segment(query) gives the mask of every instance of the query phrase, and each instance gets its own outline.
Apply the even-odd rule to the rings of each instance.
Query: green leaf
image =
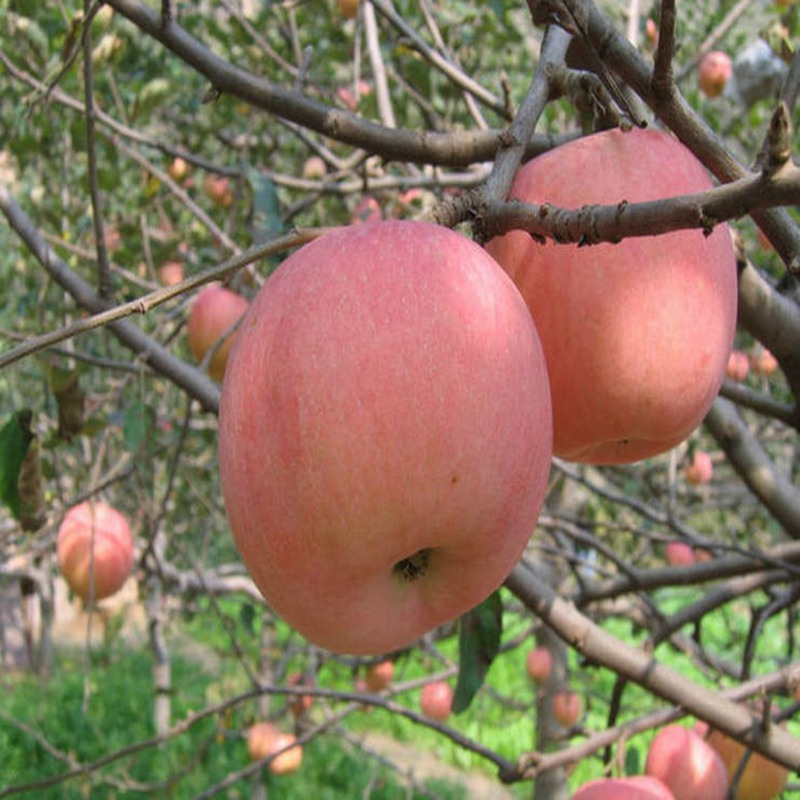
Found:
[[[9,509],[15,518],[19,518],[20,504],[18,486],[19,473],[24,459],[33,436],[31,429],[32,413],[28,408],[16,412],[12,415],[0,431],[0,499]]]
[[[276,187],[273,181],[256,168],[248,167],[245,172],[246,177],[251,187],[253,200],[249,223],[252,244],[262,244],[278,236],[282,230],[282,223],[280,218],[279,201]]]
[[[154,425],[154,416],[153,411],[141,402],[136,402],[125,411],[123,422],[123,436],[125,448],[130,452],[136,452],[148,436],[152,436]]]
[[[498,590],[478,606],[462,616],[459,622],[459,670],[453,703],[453,711],[457,714],[467,709],[483,683],[490,667],[499,650],[502,631],[502,604]]]
[[[625,754],[625,775],[632,776],[641,774],[642,770],[640,752],[634,747],[627,747]]]

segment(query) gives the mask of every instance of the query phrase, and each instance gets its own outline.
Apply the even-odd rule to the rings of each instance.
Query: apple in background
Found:
[[[745,380],[749,372],[750,366],[749,359],[746,353],[740,350],[732,350],[729,355],[726,371],[727,376],[733,381],[741,382]]]
[[[552,670],[553,661],[551,652],[545,647],[536,647],[527,653],[526,662],[526,671],[533,682],[537,684],[545,684],[550,677]]]
[[[248,731],[247,740],[248,752],[252,760],[259,761],[273,754],[278,753],[269,764],[269,768],[272,773],[278,775],[290,773],[296,771],[302,763],[303,751],[300,745],[291,746],[297,741],[294,735],[282,732],[269,722],[261,722],[253,724]]]
[[[663,782],[655,778],[646,776],[633,776],[621,778],[602,778],[591,781],[578,788],[572,796],[572,800],[677,800],[672,793]]]
[[[713,476],[713,464],[710,455],[705,451],[697,449],[694,452],[691,462],[686,465],[685,470],[685,476],[688,483],[696,486],[706,484],[710,482]]]
[[[667,561],[670,565],[675,567],[680,566],[689,566],[695,563],[695,555],[691,546],[684,542],[673,541],[666,544],[666,555]]]
[[[446,721],[450,716],[452,712],[453,691],[449,684],[445,681],[434,681],[424,686],[421,693],[420,704],[422,713],[431,719],[440,722]]]
[[[376,656],[407,646],[425,633],[473,608],[504,581],[532,536],[547,484],[551,453],[551,421],[547,373],[534,324],[515,286],[482,248],[458,233],[432,223],[393,220],[342,227],[292,253],[263,285],[239,331],[222,387],[219,440],[221,482],[231,530],[248,571],[275,611],[316,645],[338,652]]]
[[[199,363],[225,332],[243,316],[248,307],[248,302],[245,298],[218,284],[213,283],[203,289],[194,300],[190,309],[187,324],[188,343],[193,356]],[[209,375],[216,380],[222,382],[230,353],[236,336],[235,331],[224,341],[211,358],[208,368]]]
[[[207,174],[204,179],[203,184],[203,190],[208,198],[221,207],[228,208],[234,200],[229,177],[211,174]]]
[[[171,163],[167,166],[167,171],[171,178],[177,182],[181,181],[191,173],[191,165],[186,160],[181,157],[175,157]]]
[[[288,695],[288,705],[292,713],[297,717],[307,712],[313,704],[313,695]],[[287,676],[287,684],[291,687],[302,687],[307,684],[303,684],[303,676],[299,673],[295,672]]]
[[[327,172],[327,166],[325,161],[319,156],[310,156],[305,162],[303,167],[302,174],[305,179],[321,179]]]
[[[752,752],[738,782],[734,800],[772,800],[782,792],[788,780],[789,773],[787,769],[757,753]],[[746,752],[745,746],[720,731],[712,729],[708,734],[706,741],[719,755],[727,772],[728,778],[732,782],[738,770],[739,765]]]
[[[569,727],[577,723],[581,716],[582,712],[582,700],[578,693],[568,690],[564,690],[553,695],[552,701],[554,717],[559,724],[565,727]]]
[[[71,590],[86,603],[92,596],[95,601],[111,596],[119,590],[130,575],[133,564],[133,539],[129,524],[124,515],[106,503],[86,501],[69,509],[60,526],[57,537],[57,556],[59,568]],[[89,587],[93,580],[93,591]]]
[[[393,676],[394,668],[394,663],[390,660],[387,660],[368,666],[365,671],[365,685],[369,692],[378,693],[390,685]]]
[[[768,376],[774,373],[778,368],[778,361],[768,349],[762,347],[755,350],[750,356],[750,363],[754,374],[764,376]]]
[[[351,19],[357,16],[360,0],[337,0],[340,13],[347,19]]]
[[[632,462],[669,450],[695,430],[717,396],[733,340],[737,310],[737,280],[733,247],[728,225],[720,225],[708,236],[696,229],[580,247],[574,244],[538,243],[521,230],[492,239],[486,247],[516,282],[531,311],[543,344],[550,377],[554,420],[554,454],[570,461],[603,464]],[[712,182],[695,156],[673,137],[660,131],[635,129],[627,132],[613,130],[591,135],[549,151],[524,165],[513,181],[510,198],[574,209],[585,205],[648,201],[712,188]]]
[[[374,197],[368,196],[364,196],[359,201],[354,208],[351,217],[351,223],[355,224],[359,223],[376,222],[382,220],[382,211],[380,205]]]
[[[158,271],[158,277],[161,284],[165,286],[172,286],[181,282],[184,277],[184,268],[182,262],[170,261],[163,264]]]
[[[694,800],[699,797],[705,800],[725,800],[728,789],[728,777],[722,760],[712,747],[696,731],[677,725],[668,725],[658,732],[651,743],[648,753],[645,768],[646,774],[660,779],[672,792],[676,800]]]
[[[701,91],[710,98],[714,98],[720,96],[732,75],[733,70],[731,58],[724,51],[713,51],[706,54],[702,59],[699,65],[699,83]]]

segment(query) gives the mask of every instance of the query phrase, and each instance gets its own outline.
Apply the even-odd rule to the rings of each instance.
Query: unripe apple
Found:
[[[741,382],[745,380],[749,372],[750,366],[748,357],[746,353],[740,350],[732,350],[729,355],[726,371],[727,376],[733,381]]]
[[[753,352],[750,357],[750,361],[753,372],[757,375],[768,376],[774,373],[778,367],[778,362],[774,355],[767,349],[762,347]]]
[[[69,509],[60,526],[57,538],[57,555],[59,568],[71,590],[86,603],[89,599],[100,600],[116,593],[122,586],[130,575],[133,564],[133,539],[127,519],[120,512],[103,502],[86,501]]]
[[[786,768],[758,753],[751,753],[738,782],[734,800],[772,800],[782,792],[788,780],[789,772]],[[712,729],[709,733],[706,741],[719,755],[727,772],[728,777],[731,782],[737,773],[739,765],[746,752],[745,746],[718,730]]]
[[[234,198],[233,193],[230,187],[230,180],[228,177],[211,174],[207,174],[204,179],[203,184],[203,189],[207,197],[216,204],[224,208],[229,207],[232,203]]]
[[[303,177],[307,179],[318,179],[323,178],[327,171],[327,166],[324,160],[319,156],[311,156],[304,162],[302,173]]]
[[[211,348],[244,314],[248,307],[248,301],[243,297],[218,284],[210,284],[199,293],[192,303],[187,322],[187,336],[190,349],[195,359],[200,363]],[[236,335],[236,331],[229,335],[212,356],[208,366],[209,375],[217,381],[222,381],[225,373],[228,360]]]
[[[591,781],[578,788],[572,796],[572,800],[676,800],[671,792],[661,780],[647,776],[634,776],[621,778],[602,778]]]
[[[280,733],[277,727],[269,722],[259,722],[254,724],[248,729],[247,736],[247,745],[250,758],[255,761],[265,758],[272,750],[273,743]]]
[[[390,660],[387,660],[368,666],[365,671],[365,685],[368,690],[375,693],[381,691],[389,686],[393,677],[394,663]]]
[[[534,683],[539,684],[544,684],[550,677],[552,670],[553,661],[551,651],[545,647],[536,647],[527,653],[526,662],[526,669],[529,676]]]
[[[701,91],[710,98],[718,97],[723,91],[728,81],[732,76],[733,68],[731,59],[727,53],[720,51],[713,51],[706,54],[702,59],[699,66],[699,83]]]
[[[158,275],[160,283],[165,286],[172,286],[182,282],[184,275],[184,268],[182,263],[177,261],[168,261],[163,264],[158,271]]]
[[[568,460],[590,463],[626,463],[664,452],[681,442],[699,425],[719,391],[733,339],[737,309],[737,280],[733,247],[728,225],[720,225],[707,237],[702,230],[683,230],[652,237],[629,238],[615,245],[607,243],[581,247],[574,244],[538,243],[525,233],[517,230],[489,242],[487,248],[517,283],[533,315],[545,352],[550,377],[554,420],[554,454]],[[673,137],[659,131],[634,129],[628,132],[613,130],[588,136],[555,149],[528,162],[514,177],[510,198],[579,209],[583,205],[649,201],[712,188],[712,182],[693,154]]]
[[[728,777],[721,759],[711,746],[695,731],[678,725],[668,725],[659,731],[650,745],[645,766],[646,774],[660,779],[672,792],[676,800],[694,800],[699,797],[705,800],[725,800],[728,788]]]
[[[684,542],[673,541],[668,543],[665,549],[667,561],[671,566],[689,566],[695,563],[695,555],[691,546]]]
[[[517,290],[487,253],[466,237],[431,223],[394,220],[338,228],[296,251],[266,280],[239,330],[222,389],[218,438],[221,481],[231,529],[246,567],[274,610],[319,647],[357,654],[383,654],[408,645],[424,633],[473,608],[504,581],[532,535],[549,475],[551,424],[547,374],[535,327]]]
[[[450,716],[452,712],[453,690],[446,681],[434,681],[424,686],[421,693],[420,704],[422,713],[431,719],[440,722],[446,721]]]
[[[553,695],[552,702],[554,717],[559,724],[565,727],[571,726],[577,723],[581,716],[582,712],[582,700],[578,693],[568,690],[564,690]]]
[[[713,464],[710,456],[706,451],[700,450],[695,450],[691,462],[685,467],[685,476],[688,483],[696,486],[706,484],[710,482],[713,476]]]
[[[167,168],[168,174],[176,181],[181,181],[191,173],[191,165],[186,160],[181,157],[175,157]]]

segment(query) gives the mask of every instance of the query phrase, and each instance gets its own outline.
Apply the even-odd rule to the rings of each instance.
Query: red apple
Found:
[[[689,566],[695,563],[695,555],[692,547],[684,542],[673,541],[668,543],[666,547],[666,554],[667,562],[672,566]]]
[[[231,529],[246,567],[274,610],[316,645],[341,652],[379,655],[409,645],[424,633],[474,607],[504,581],[532,535],[550,471],[551,423],[547,374],[535,327],[517,290],[487,253],[466,237],[431,223],[392,220],[338,228],[296,251],[266,280],[243,323],[228,365],[221,397],[219,444],[221,481]]]
[[[551,675],[553,660],[550,651],[545,647],[536,647],[527,654],[526,661],[526,669],[529,676],[534,683],[541,684],[545,684]]]
[[[452,712],[453,691],[449,684],[445,681],[434,681],[425,685],[422,690],[420,700],[421,710],[423,714],[433,720],[440,722],[446,721],[450,716]]]
[[[728,777],[721,759],[711,746],[695,731],[673,724],[662,728],[653,739],[648,752],[645,768],[646,774],[660,779],[672,792],[676,800],[694,800],[699,797],[705,800],[725,800],[728,788]]]
[[[368,666],[365,671],[365,685],[368,691],[375,693],[381,691],[389,686],[393,676],[394,664],[390,659]]]
[[[296,771],[301,766],[303,753],[301,746],[296,744],[296,736],[282,732],[269,722],[260,722],[250,727],[247,738],[248,750],[251,760],[258,761],[271,755],[278,753],[269,763],[269,768],[272,773],[278,775],[285,774]]]
[[[168,261],[161,266],[158,272],[159,281],[165,286],[172,286],[181,282],[184,277],[184,268],[182,262],[172,261]]]
[[[673,232],[655,237],[629,238],[616,245],[604,243],[590,246],[539,244],[523,231],[513,231],[488,243],[488,248],[518,285],[533,315],[545,352],[550,377],[554,419],[554,453],[565,459],[590,463],[632,462],[668,450],[686,438],[699,424],[719,391],[733,338],[737,309],[737,283],[734,253],[728,226],[720,225],[708,236],[698,229]],[[588,136],[555,149],[529,162],[518,173],[511,189],[511,198],[572,208],[594,203],[609,204],[648,201],[712,188],[712,182],[692,153],[674,138],[660,131],[635,129],[628,132],[614,130]]]
[[[779,365],[777,360],[771,352],[767,349],[762,347],[755,350],[750,357],[750,361],[753,372],[757,375],[768,376],[774,373],[777,369]]]
[[[188,176],[191,172],[191,165],[186,160],[181,157],[175,157],[167,168],[167,172],[174,180],[179,182]]]
[[[133,539],[127,519],[120,512],[103,502],[86,501],[69,509],[61,524],[57,538],[57,555],[59,568],[71,590],[86,603],[89,599],[100,600],[116,593],[126,581],[131,572],[133,564]]]
[[[233,200],[233,193],[230,187],[230,180],[228,177],[211,174],[207,174],[204,179],[203,184],[203,189],[207,197],[220,206],[226,208],[232,204]]]
[[[732,380],[739,382],[744,381],[748,375],[750,366],[748,357],[745,352],[738,350],[732,350],[729,355],[726,371],[727,376]]]
[[[578,788],[572,796],[572,800],[677,800],[663,782],[655,778],[646,776],[633,776],[622,778],[602,778],[591,781]]]
[[[190,349],[196,361],[201,362],[208,351],[244,314],[248,307],[248,300],[218,284],[210,284],[198,294],[191,306],[187,323],[187,336]],[[237,335],[234,331],[219,347],[211,358],[207,371],[216,381],[222,381],[232,346]]]
[[[382,211],[380,206],[375,198],[370,196],[363,196],[356,205],[352,213],[351,218],[351,223],[357,223],[376,222],[382,219]]]
[[[709,483],[713,476],[713,464],[710,455],[706,452],[702,450],[695,450],[691,462],[685,467],[685,475],[687,482],[695,486]]]
[[[341,15],[347,19],[356,18],[360,1],[361,0],[338,0],[338,5]]]
[[[738,782],[734,800],[772,800],[782,792],[788,780],[789,773],[787,769],[757,753],[751,753]],[[739,765],[746,752],[745,746],[720,731],[712,729],[709,733],[706,741],[719,755],[727,772],[728,778],[732,782],[738,770]]]
[[[559,724],[565,727],[571,726],[577,723],[581,716],[582,712],[582,699],[578,693],[569,690],[565,690],[555,694],[552,699],[553,711],[554,717]]]
[[[720,51],[713,51],[706,54],[702,59],[699,66],[699,83],[701,91],[710,98],[718,97],[723,91],[733,72],[732,62],[727,53]]]
[[[358,106],[359,99],[356,96],[351,90],[345,87],[339,87],[336,91],[336,95],[342,104],[351,111],[355,112]]]

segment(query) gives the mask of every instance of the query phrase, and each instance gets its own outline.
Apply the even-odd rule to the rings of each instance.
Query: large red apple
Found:
[[[622,778],[602,778],[594,780],[578,788],[572,796],[572,800],[675,800],[673,795],[663,782],[655,778],[646,776],[633,776]]]
[[[103,502],[86,501],[69,509],[62,522],[57,537],[57,555],[59,567],[70,589],[86,603],[89,599],[100,600],[116,593],[122,586],[130,574],[133,564],[133,539],[127,519],[120,512]]]
[[[381,654],[410,644],[422,634],[474,607],[503,582],[531,536],[544,494],[551,454],[551,421],[547,373],[535,327],[518,291],[490,256],[470,240],[446,228],[428,223],[395,220],[350,226],[331,232],[295,252],[266,281],[242,324],[228,366],[221,397],[219,449],[222,489],[232,531],[247,569],[276,612],[318,646],[356,654]]]
[[[445,681],[434,681],[424,686],[421,693],[420,704],[422,713],[426,716],[436,721],[443,722],[449,718],[452,712],[453,691],[449,684]]]
[[[734,800],[772,800],[782,792],[788,780],[789,770],[757,753],[751,753],[738,781]],[[746,752],[744,745],[715,728],[708,733],[707,742],[719,754],[731,782],[738,771],[739,765]]]
[[[720,225],[708,236],[698,229],[582,247],[573,244],[537,243],[524,232],[514,231],[492,240],[487,247],[518,285],[532,313],[544,347],[551,382],[555,454],[569,460],[591,463],[619,463],[639,460],[667,450],[686,438],[703,419],[722,383],[734,333],[737,304],[737,282],[733,247],[727,225]],[[571,208],[597,203],[640,202],[709,189],[713,184],[691,152],[671,136],[656,130],[603,131],[562,146],[529,162],[518,172],[511,190],[511,198]]]
[[[208,351],[244,314],[248,307],[248,300],[218,284],[210,284],[197,295],[191,306],[187,323],[187,333],[190,350],[197,361],[201,362]],[[235,331],[219,347],[211,358],[208,368],[209,375],[217,381],[222,381],[231,349],[235,338]]]
[[[676,800],[694,800],[699,797],[705,800],[725,800],[728,789],[728,777],[722,760],[712,747],[694,730],[673,724],[662,728],[653,739],[648,752],[645,768],[646,774],[658,778],[668,786]]]

